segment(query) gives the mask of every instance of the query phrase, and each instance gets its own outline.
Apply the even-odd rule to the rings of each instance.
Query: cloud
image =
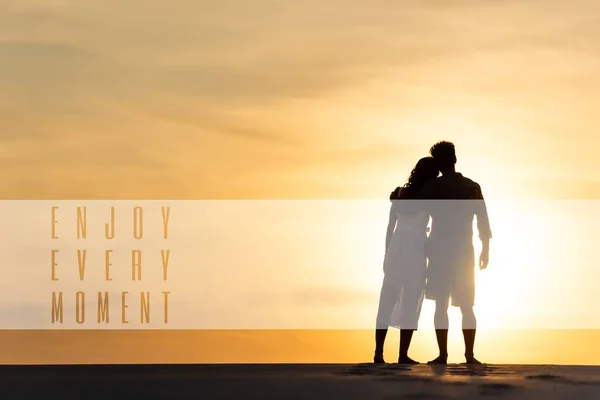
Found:
[[[25,0],[6,4],[0,14],[0,145],[0,162],[7,171],[7,190],[17,194],[48,190],[43,180],[61,178],[63,191],[84,181],[108,193],[141,192],[150,188],[126,189],[136,182],[200,194],[219,184],[226,193],[250,176],[256,185],[269,174],[269,194],[305,172],[304,182],[325,175],[352,175],[356,168],[367,169],[396,158],[411,164],[416,157],[421,126],[450,114],[492,126],[489,139],[510,147],[520,144],[526,130],[529,142],[536,142],[550,130],[557,136],[567,131],[580,147],[590,136],[583,127],[592,124],[597,96],[598,45],[597,6],[590,1],[436,1],[344,0],[292,2],[271,0],[249,2],[240,0],[151,2],[138,0],[97,2],[62,0],[49,5],[37,0]],[[396,137],[375,136],[368,120],[377,125],[385,107],[393,126],[407,127]],[[354,126],[354,115],[363,115],[364,126]],[[215,178],[214,170],[227,175],[227,179]],[[342,190],[328,183],[321,190]],[[559,140],[551,141],[557,152],[562,146]],[[337,107],[345,107],[345,113],[335,114]],[[515,162],[528,164],[525,155]]]
[[[223,134],[228,136],[266,143],[288,146],[293,146],[298,144],[282,135],[263,130],[245,126],[244,121],[234,116],[225,115],[217,110],[200,107],[190,110],[189,107],[180,107],[169,105],[165,105],[161,107],[144,107],[139,109],[139,111],[152,117],[198,128],[209,135],[214,134]]]
[[[81,101],[84,94],[81,85],[82,81],[88,81],[87,87],[93,81],[87,68],[98,60],[95,56],[73,45],[62,43],[43,43],[28,41],[0,41],[0,84],[2,91],[0,98],[11,107],[28,109],[32,112],[56,112],[62,109],[83,111],[86,107],[76,107],[77,100]]]

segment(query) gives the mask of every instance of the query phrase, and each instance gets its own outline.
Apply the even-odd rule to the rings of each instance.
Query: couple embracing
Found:
[[[474,346],[476,327],[476,318],[473,310],[475,293],[475,260],[473,242],[473,221],[476,216],[482,251],[478,262],[480,270],[487,267],[491,232],[485,204],[480,186],[455,170],[456,156],[454,143],[443,141],[435,144],[430,150],[431,156],[420,159],[403,187],[398,188],[389,196],[392,203],[386,239],[386,253],[384,261],[384,278],[381,291],[376,326],[376,345],[374,363],[384,363],[383,350],[388,327],[400,328],[400,349],[398,362],[402,364],[418,364],[407,355],[413,334],[417,329],[422,303],[425,298],[435,301],[434,323],[440,355],[428,364],[447,364],[448,310],[450,305],[461,308],[465,349],[465,356],[467,364],[481,364],[474,356]],[[427,236],[430,217],[432,229]]]

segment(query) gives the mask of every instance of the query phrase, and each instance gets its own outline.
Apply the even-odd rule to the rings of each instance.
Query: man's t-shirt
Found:
[[[425,184],[419,193],[417,197],[432,216],[431,239],[443,238],[450,242],[454,240],[468,240],[472,238],[473,232],[472,227],[474,215],[476,216],[479,236],[482,240],[490,239],[492,236],[486,207],[480,185],[459,173],[452,173],[443,175]]]

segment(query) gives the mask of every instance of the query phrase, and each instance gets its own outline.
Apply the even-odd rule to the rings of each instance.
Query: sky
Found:
[[[435,141],[444,139],[456,142],[461,172],[482,183],[485,195],[516,197],[596,197],[599,191],[594,143],[598,102],[598,6],[592,1],[402,1],[252,1],[119,1],[91,2],[77,0],[43,1],[2,1],[0,16],[0,112],[2,116],[2,162],[5,172],[1,188],[5,198],[341,198],[380,198],[405,180],[410,169]]]
[[[381,283],[388,200],[87,200],[3,201],[0,210],[3,269],[0,284],[0,363],[200,362],[360,362],[371,356],[372,334]],[[486,271],[476,271],[476,311],[478,324],[478,353],[491,362],[598,364],[600,353],[586,350],[600,338],[600,304],[596,295],[600,273],[597,268],[598,250],[594,222],[600,218],[600,203],[592,200],[487,201],[493,230],[490,265]],[[421,361],[435,353],[433,317],[434,303],[428,300],[423,305],[414,351]],[[451,307],[452,362],[461,362],[460,311]],[[98,293],[108,297],[110,320],[99,321]],[[111,208],[115,207],[115,239],[105,239],[105,223],[109,223]],[[133,209],[139,207],[143,239],[134,239]],[[140,278],[132,279],[132,250],[140,251]],[[148,296],[150,317],[143,323],[139,294]],[[79,239],[78,207],[84,208],[86,236]],[[54,295],[62,296],[61,317],[53,318]],[[169,251],[168,279],[164,279],[163,251]],[[164,238],[165,226],[163,207],[169,207],[168,238]],[[109,281],[106,277],[106,250],[111,250]],[[169,291],[168,306],[164,305],[164,291]],[[80,251],[87,252],[82,265]],[[56,239],[51,236],[54,224]]]
[[[0,199],[307,199],[386,200],[391,189],[403,184],[415,162],[438,140],[452,140],[457,146],[458,170],[482,185],[484,197],[496,205],[519,199],[592,201],[600,196],[600,160],[596,143],[600,97],[600,7],[593,1],[522,0],[476,1],[305,0],[301,1],[109,0],[97,3],[82,0],[4,0],[0,2],[0,164],[3,168]],[[569,298],[576,294],[576,283],[592,280],[593,246],[589,241],[583,256],[575,240],[562,247],[560,240],[572,226],[552,236],[555,254],[550,267],[559,272],[558,259],[575,264]],[[534,260],[536,265],[525,273],[550,298],[553,285],[543,273],[550,257],[535,259],[535,252],[522,248],[519,254],[497,251],[496,265],[509,264],[513,270]],[[371,229],[379,229],[355,262],[378,258],[386,220],[369,219]],[[364,280],[367,264],[354,264],[355,290],[377,294],[378,274]],[[501,224],[492,225],[493,232],[511,232],[509,208],[491,207]],[[510,274],[493,271],[482,283],[493,290],[495,282],[511,285]],[[526,234],[499,236],[496,249],[508,249]],[[533,249],[543,249],[547,230],[537,237]],[[572,203],[556,203],[554,210],[573,210]],[[583,208],[576,221],[586,223]],[[494,306],[490,294],[484,304]],[[535,216],[540,225],[547,216]],[[515,265],[511,257],[525,258]],[[565,258],[574,251],[578,259]]]

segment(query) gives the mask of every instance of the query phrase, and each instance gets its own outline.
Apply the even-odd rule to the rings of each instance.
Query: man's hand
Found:
[[[479,269],[482,270],[486,269],[488,265],[489,259],[489,250],[485,249],[486,250],[482,250],[482,251],[479,258]]]
[[[479,269],[482,270],[486,269],[488,265],[489,259],[489,238],[482,238],[482,248],[479,260]]]

